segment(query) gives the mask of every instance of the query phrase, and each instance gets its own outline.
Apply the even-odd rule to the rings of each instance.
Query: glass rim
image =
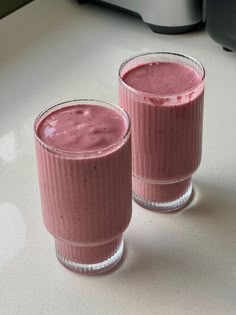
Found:
[[[196,59],[186,54],[176,52],[166,51],[148,51],[150,52],[145,52],[136,54],[124,60],[121,64],[119,68],[119,73],[118,71],[119,79],[120,83],[124,85],[125,87],[134,92],[137,94],[141,94],[145,96],[153,97],[168,98],[180,96],[190,93],[196,89],[198,87],[203,84],[206,74],[203,64]],[[195,87],[191,88],[179,93],[166,94],[150,93],[139,90],[132,87],[126,83],[125,82],[121,76],[121,72],[126,65],[131,61],[139,57],[145,56],[149,56],[147,55],[171,55],[183,58],[189,60],[198,65],[201,69],[203,73],[200,81]]]
[[[104,153],[109,152],[112,148],[117,147],[122,143],[126,142],[131,132],[131,125],[130,118],[127,112],[122,108],[114,103],[97,99],[83,98],[81,99],[77,99],[61,102],[50,106],[40,112],[37,116],[34,122],[33,126],[35,139],[46,149],[54,153],[62,156],[65,155],[69,155],[75,157],[82,157],[87,155],[96,153],[100,155],[93,156],[97,158],[104,155]],[[58,108],[63,107],[63,105],[69,105],[69,103],[75,103],[70,106],[75,106],[79,104],[86,105],[81,103],[85,102],[88,103],[91,102],[93,103],[89,105],[108,107],[106,105],[111,106],[111,109],[114,108],[118,109],[120,113],[122,113],[124,118],[127,123],[125,133],[119,140],[114,143],[103,148],[94,150],[78,151],[71,151],[59,149],[47,144],[38,136],[37,131],[38,126],[43,118],[48,116],[46,114],[52,112]],[[103,103],[104,105],[99,105]]]

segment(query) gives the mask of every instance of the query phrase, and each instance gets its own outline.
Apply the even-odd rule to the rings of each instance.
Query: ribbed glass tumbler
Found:
[[[119,71],[119,105],[127,111],[131,119],[132,151],[133,198],[140,206],[162,212],[174,211],[183,207],[189,201],[192,191],[192,176],[199,166],[201,160],[202,150],[203,111],[205,71],[202,65],[194,59],[188,56],[176,53],[166,52],[150,52],[134,56],[123,62]],[[179,80],[181,68],[185,71],[189,77],[186,82]],[[172,92],[176,87],[180,89],[182,84],[193,87],[184,89],[180,92]],[[196,84],[192,84],[190,75],[195,75]],[[169,91],[165,93],[154,92],[158,90]]]
[[[115,266],[122,257],[124,248],[123,239],[123,233],[128,226],[131,218],[132,204],[131,171],[131,143],[129,118],[125,111],[118,106],[103,101],[82,99],[63,103],[53,106],[39,115],[35,122],[34,128],[38,170],[43,218],[45,226],[55,239],[56,253],[58,259],[67,268],[80,273],[90,274],[103,272]],[[89,150],[81,152],[78,146],[78,151],[62,150],[46,144],[39,135],[40,126],[48,116],[66,108],[72,108],[79,105],[78,114],[88,115],[86,111],[80,110],[84,105],[104,107],[108,108],[121,117],[125,125],[124,135],[116,142],[99,150]],[[82,125],[74,125],[74,133],[78,133]],[[98,126],[93,133],[99,133],[102,128]],[[51,124],[53,132],[54,124]]]

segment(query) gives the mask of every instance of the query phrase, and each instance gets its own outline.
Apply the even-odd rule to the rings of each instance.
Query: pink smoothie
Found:
[[[64,108],[54,111],[41,122],[38,128],[38,136],[44,143],[54,148],[66,151],[75,152],[98,151],[111,145],[117,142],[123,138],[126,132],[126,127],[125,122],[121,115],[108,108],[94,105],[79,105]]]
[[[44,222],[48,230],[55,238],[58,255],[68,260],[82,264],[93,264],[101,262],[112,256],[117,250],[121,244],[122,236],[130,221],[131,215],[131,142],[127,122],[121,114],[112,109],[103,106],[76,104],[72,106],[65,106],[50,112],[40,119],[36,125],[36,145],[41,197]]]
[[[144,200],[163,202],[171,201],[179,198],[191,183],[191,177],[198,167],[201,159],[202,133],[203,107],[203,84],[201,84],[202,79],[195,69],[173,62],[154,62],[140,65],[123,72],[121,77],[119,99],[120,97],[120,104],[130,115],[132,126],[133,189],[134,193]],[[172,185],[165,184],[177,183]]]
[[[181,93],[193,88],[198,85],[201,80],[200,75],[193,69],[187,66],[182,65],[177,63],[169,62],[155,62],[153,63],[145,64],[137,67],[126,73],[123,77],[124,82],[129,86],[139,91],[155,94],[171,96],[172,95]]]

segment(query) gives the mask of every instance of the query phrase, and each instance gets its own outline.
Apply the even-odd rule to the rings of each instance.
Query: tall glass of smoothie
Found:
[[[132,131],[132,170],[133,198],[137,203],[145,208],[166,212],[174,211],[183,207],[189,201],[192,191],[192,176],[199,166],[201,160],[202,148],[203,108],[205,72],[203,66],[197,61],[189,56],[168,52],[151,52],[134,56],[122,63],[119,72],[119,103],[128,113],[131,119]]]
[[[43,218],[45,226],[55,239],[56,253],[58,260],[67,268],[77,272],[90,274],[103,272],[115,266],[121,258],[123,253],[123,234],[129,224],[131,217],[132,191],[131,166],[131,145],[129,117],[123,109],[115,105],[97,100],[88,100],[84,99],[58,104],[46,110],[37,117],[34,127],[38,170]]]

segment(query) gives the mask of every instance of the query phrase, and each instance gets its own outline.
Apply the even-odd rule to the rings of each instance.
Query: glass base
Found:
[[[56,254],[57,258],[62,265],[68,269],[72,271],[80,273],[89,275],[102,273],[107,271],[113,268],[118,264],[122,257],[124,252],[124,241],[122,237],[119,243],[119,246],[114,254],[108,258],[100,262],[94,263],[83,263],[76,261],[71,260],[67,258],[63,255],[62,254],[56,244]]]
[[[169,212],[173,212],[179,210],[185,206],[188,202],[189,201],[192,194],[192,184],[191,181],[186,191],[179,198],[169,201],[161,201],[163,202],[155,201],[151,201],[145,200],[139,196],[134,192],[133,193],[133,199],[136,203],[142,207],[150,210],[154,210],[158,212],[168,213]]]

